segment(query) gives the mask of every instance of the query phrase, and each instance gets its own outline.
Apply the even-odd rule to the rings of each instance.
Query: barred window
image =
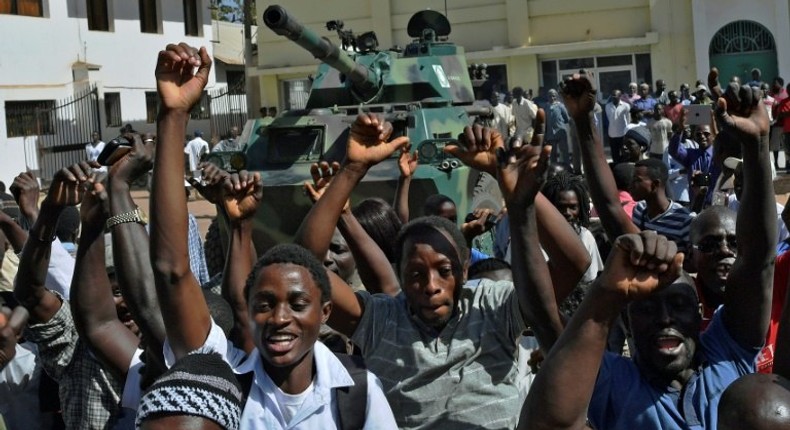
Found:
[[[106,127],[119,127],[122,125],[121,102],[120,93],[114,92],[116,93],[104,93],[104,101],[106,121]]]
[[[201,120],[210,119],[210,98],[207,91],[203,91],[199,102],[195,105],[190,113],[190,119],[197,120]]]
[[[5,107],[7,134],[7,138],[50,134],[54,134],[53,122],[53,111],[55,107],[55,100],[38,100],[36,101],[5,101]]]
[[[147,115],[147,123],[155,123],[157,115],[158,109],[158,105],[159,101],[157,92],[145,92],[146,105]]]
[[[43,17],[42,0],[0,0],[0,14],[5,14],[36,17]]]
[[[226,77],[229,94],[245,94],[246,90],[246,81],[245,72],[242,70],[226,70]]]

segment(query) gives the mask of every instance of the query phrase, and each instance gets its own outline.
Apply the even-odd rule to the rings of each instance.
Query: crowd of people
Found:
[[[491,96],[494,116],[488,123],[469,126],[444,152],[496,179],[506,208],[498,214],[480,207],[460,221],[455,202],[442,194],[427,198],[420,217],[409,215],[409,183],[419,163],[408,137],[392,137],[393,126],[375,114],[359,114],[351,125],[344,159],[316,163],[304,194],[314,202],[292,242],[256,252],[252,242],[255,212],[265,196],[259,172],[229,172],[206,162],[183,163],[185,151],[205,151],[199,135],[184,145],[190,111],[207,83],[211,61],[205,49],[174,43],[159,53],[155,74],[160,101],[156,139],[127,130],[132,150],[102,171],[94,158],[99,138],[86,146],[88,160],[58,170],[40,203],[37,178],[26,172],[15,178],[0,214],[0,238],[5,246],[0,281],[0,428],[144,429],[361,429],[717,429],[785,428],[790,421],[790,312],[783,313],[790,270],[786,226],[790,213],[774,202],[769,106],[760,82],[720,84],[715,69],[692,99],[686,84],[676,93],[659,80],[653,95],[645,84],[614,92],[602,109],[590,75],[582,71],[549,92],[542,107],[518,87],[507,110],[498,93]],[[184,192],[184,177],[200,173],[192,185],[224,215],[227,251],[223,269],[209,279]],[[350,204],[352,192],[373,166],[397,156],[401,174],[393,204],[375,197]],[[146,214],[131,199],[131,183],[152,171],[150,213]],[[708,104],[707,118],[690,129],[685,102]],[[478,249],[476,238],[489,231],[494,238],[492,249]],[[787,104],[780,104],[773,119],[790,122]],[[608,165],[602,135],[608,140],[614,165]],[[224,146],[239,145],[237,129]]]

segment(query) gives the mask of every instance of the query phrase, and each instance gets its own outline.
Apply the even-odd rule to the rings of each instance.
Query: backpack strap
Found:
[[[345,430],[358,430],[363,428],[366,420],[367,404],[367,393],[368,389],[367,378],[367,370],[363,358],[359,356],[335,353],[335,355],[344,366],[349,373],[354,383],[354,386],[336,388],[335,391],[337,402],[339,421],[338,429]]]

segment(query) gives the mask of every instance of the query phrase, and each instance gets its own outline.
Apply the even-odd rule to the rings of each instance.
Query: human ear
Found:
[[[331,301],[327,301],[322,304],[321,312],[322,314],[321,319],[321,323],[324,324],[327,322],[332,310],[332,303]]]

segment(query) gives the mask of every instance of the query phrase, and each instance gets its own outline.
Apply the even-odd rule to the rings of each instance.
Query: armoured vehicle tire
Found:
[[[502,209],[502,195],[497,180],[487,173],[480,172],[477,182],[473,191],[471,209],[484,208],[490,209],[497,213]]]
[[[225,263],[225,255],[222,248],[220,227],[218,219],[215,217],[211,222],[207,231],[204,244],[204,254],[210,278],[223,271]]]

